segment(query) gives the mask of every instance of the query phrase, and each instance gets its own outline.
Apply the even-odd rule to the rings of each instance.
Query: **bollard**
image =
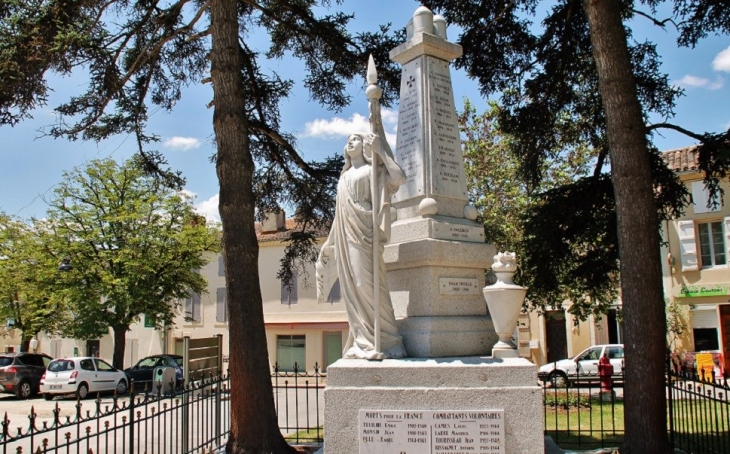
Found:
[[[613,389],[613,382],[612,377],[614,369],[607,356],[603,355],[599,360],[598,369],[598,373],[600,380],[601,389],[600,394],[602,401],[613,401],[615,396]]]

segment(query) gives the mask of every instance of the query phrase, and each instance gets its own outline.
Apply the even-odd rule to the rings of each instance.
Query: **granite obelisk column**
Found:
[[[467,201],[464,165],[449,67],[449,62],[461,55],[461,47],[446,40],[446,22],[424,7],[417,10],[407,29],[407,41],[390,52],[390,58],[402,65],[397,137],[395,159],[406,173],[407,181],[391,199],[395,221],[392,225],[390,242],[385,248],[384,258],[388,268],[388,280],[395,313],[408,355],[415,357],[431,357],[488,355],[497,339],[481,291],[484,286],[484,275],[496,250],[484,242],[483,226],[475,222],[477,209]]]

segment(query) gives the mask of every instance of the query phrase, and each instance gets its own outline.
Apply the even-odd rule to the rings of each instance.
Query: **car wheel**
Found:
[[[30,381],[24,380],[19,383],[17,387],[16,394],[17,398],[22,399],[27,399],[31,396],[32,392]]]
[[[548,380],[552,386],[558,388],[562,388],[567,387],[569,383],[567,375],[561,371],[554,371],[548,376]]]
[[[81,383],[78,388],[76,392],[76,397],[79,399],[84,399],[88,396],[89,388],[88,390],[88,385],[85,383]]]
[[[52,394],[48,393],[43,393],[43,398],[47,401],[48,401],[52,400],[54,396]]]
[[[121,379],[117,385],[116,390],[117,395],[120,395],[126,393],[128,389],[128,387],[127,383],[125,379]]]

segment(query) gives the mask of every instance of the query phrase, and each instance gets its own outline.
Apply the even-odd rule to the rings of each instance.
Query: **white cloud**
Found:
[[[730,72],[730,46],[717,54],[712,63],[714,71],[719,71]]]
[[[208,222],[220,222],[220,215],[218,210],[219,202],[219,194],[216,194],[208,199],[194,205],[195,210],[201,215],[205,217]]]
[[[702,87],[706,86],[710,83],[710,79],[695,76],[688,74],[673,82],[673,84],[682,87]]]
[[[676,86],[687,88],[687,87],[696,88],[705,88],[709,90],[718,90],[724,86],[724,79],[718,76],[713,82],[709,79],[688,74],[681,78],[672,82]]]
[[[182,137],[176,136],[168,139],[164,141],[163,145],[166,147],[175,149],[186,150],[199,148],[201,144],[199,140],[195,138],[191,137]]]
[[[317,119],[311,122],[306,123],[304,136],[325,139],[332,139],[345,138],[349,135],[356,132],[365,132],[369,131],[369,119],[355,112],[349,119],[334,117],[330,119]],[[397,111],[386,109],[381,109],[381,115],[386,135],[386,139],[391,146],[394,147],[396,137],[395,132],[397,121]]]
[[[718,76],[714,82],[712,82],[707,86],[708,90],[716,90],[721,89],[724,85],[724,80],[723,78]]]
[[[199,214],[205,217],[207,222],[213,222],[220,223],[220,217],[218,209],[219,201],[219,194],[216,194],[208,199],[199,203],[194,203],[193,206],[194,210]],[[179,193],[183,196],[193,201],[197,198],[197,194],[187,189],[182,189]]]

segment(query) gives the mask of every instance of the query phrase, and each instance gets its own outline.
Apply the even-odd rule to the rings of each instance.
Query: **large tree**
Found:
[[[727,173],[730,131],[699,134],[670,123],[676,98],[682,93],[669,85],[667,77],[659,71],[660,60],[653,43],[636,41],[627,25],[628,19],[640,16],[658,26],[678,24],[680,44],[693,45],[710,32],[730,32],[730,6],[726,2],[677,0],[669,2],[674,8],[674,18],[652,18],[660,1],[560,0],[545,8],[536,0],[501,1],[497,0],[435,0],[423,2],[443,12],[449,21],[464,27],[460,40],[465,56],[455,62],[479,80],[483,93],[503,92],[500,124],[514,139],[513,152],[519,157],[524,176],[534,184],[544,178],[543,163],[556,153],[583,144],[595,151],[593,175],[546,192],[526,219],[524,248],[530,252],[523,263],[522,276],[535,303],[556,305],[567,299],[576,302],[570,309],[580,315],[600,310],[615,299],[619,275],[626,320],[624,334],[627,351],[626,434],[623,452],[667,452],[662,374],[665,348],[663,302],[659,266],[659,221],[680,213],[690,197],[651,145],[651,135],[665,127],[679,131],[700,142],[700,162],[711,188]],[[651,113],[664,121],[647,125]],[[533,19],[542,13],[540,28],[532,26]]]
[[[352,36],[346,29],[351,16],[343,13],[325,14],[330,0],[181,0],[163,3],[157,1],[87,0],[69,3],[63,0],[12,1],[0,5],[0,124],[16,124],[45,102],[48,90],[47,71],[66,74],[78,69],[89,76],[88,90],[55,109],[61,119],[49,132],[56,137],[98,139],[121,133],[134,133],[148,169],[163,175],[167,184],[181,186],[180,176],[167,170],[161,156],[149,147],[157,138],[145,129],[149,105],[172,109],[188,83],[211,82],[216,152],[214,158],[220,185],[220,208],[229,313],[232,392],[231,434],[228,443],[228,452],[286,452],[290,450],[278,430],[269,375],[258,270],[255,266],[258,247],[254,230],[254,216],[283,203],[296,206],[303,233],[326,227],[332,216],[332,190],[340,167],[336,158],[318,164],[304,160],[291,135],[280,129],[278,106],[288,95],[294,82],[262,69],[261,61],[291,56],[302,61],[307,72],[303,82],[315,101],[337,110],[351,101],[346,92],[347,82],[364,75],[369,52],[379,64],[379,76],[385,92],[382,101],[386,105],[395,97],[399,74],[386,55],[403,40],[402,31],[389,37],[387,28]],[[295,236],[288,258],[310,257],[314,242],[311,234],[301,233]],[[267,35],[270,39],[264,46],[258,45]],[[315,11],[325,11],[319,18]]]
[[[218,251],[220,239],[215,227],[209,226],[194,211],[191,199],[167,187],[159,180],[144,172],[137,160],[130,160],[120,165],[110,159],[92,161],[84,168],[66,172],[63,179],[54,190],[46,220],[41,223],[47,249],[57,257],[61,257],[68,270],[57,271],[68,311],[74,315],[67,318],[61,329],[68,338],[93,339],[113,331],[114,345],[113,366],[123,368],[126,333],[144,317],[162,330],[172,325],[180,302],[192,292],[202,293],[208,284],[197,271],[206,264],[205,251]]]
[[[0,213],[0,319],[4,325],[6,320],[13,319],[13,328],[21,332],[21,351],[28,351],[30,340],[40,332],[56,333],[62,321],[64,311],[62,292],[57,291],[58,276],[56,268],[58,263],[45,247],[41,234],[33,225]]]

